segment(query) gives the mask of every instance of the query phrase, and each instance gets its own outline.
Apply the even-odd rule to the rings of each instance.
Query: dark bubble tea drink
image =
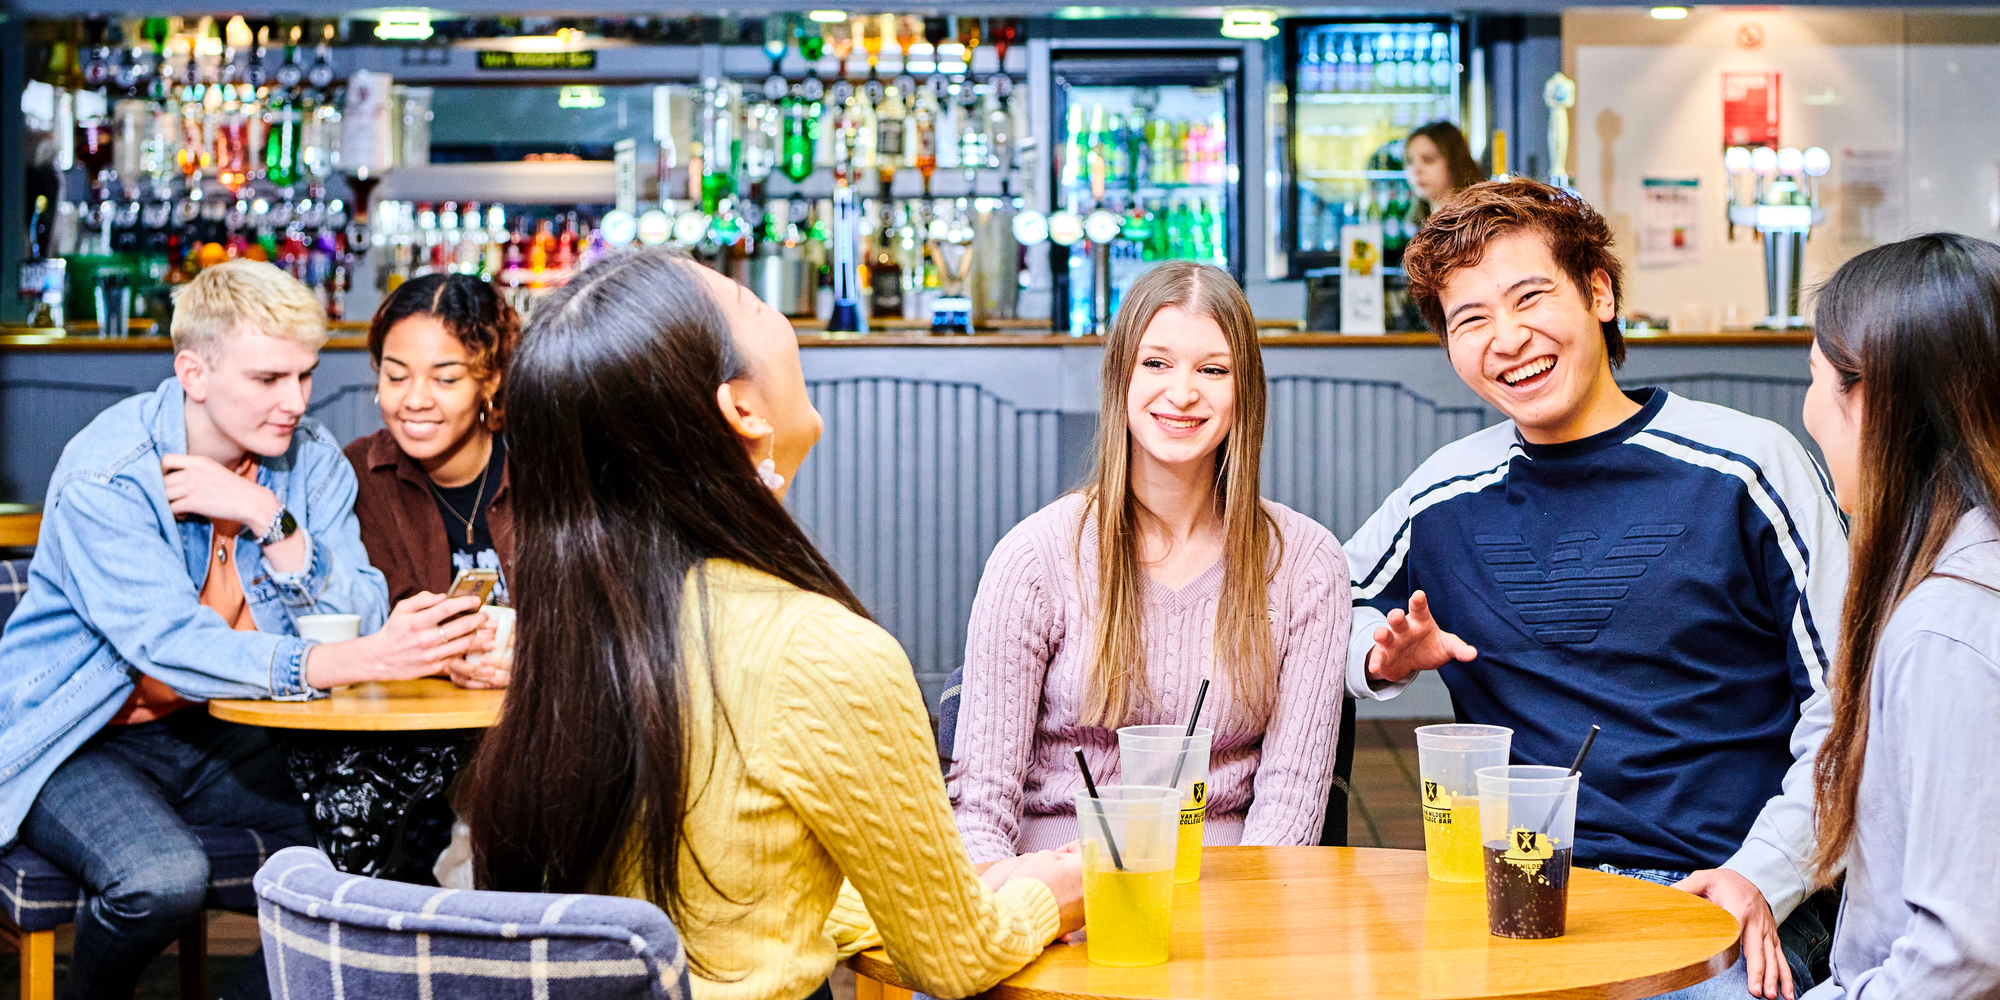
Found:
[[[1566,933],[1567,893],[1572,857],[1576,797],[1581,778],[1560,767],[1513,765],[1480,769],[1476,775],[1480,796],[1481,839],[1490,933],[1500,937],[1531,939],[1560,937]]]

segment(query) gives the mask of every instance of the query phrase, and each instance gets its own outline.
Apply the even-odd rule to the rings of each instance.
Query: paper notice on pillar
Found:
[[[1776,148],[1779,144],[1779,72],[1775,70],[1731,70],[1722,72],[1723,118],[1723,147],[1764,145]]]
[[[1701,258],[1698,227],[1699,213],[1699,179],[1646,177],[1642,179],[1643,194],[1639,222],[1637,262],[1642,265],[1667,265],[1698,262]]]
[[[1837,228],[1840,242],[1871,247],[1901,238],[1903,226],[1903,194],[1899,153],[1894,150],[1842,149],[1838,188]]]
[[[350,75],[347,85],[347,99],[342,122],[340,165],[342,171],[363,176],[375,175],[387,170],[394,163],[390,115],[390,95],[393,79],[389,74],[357,70]]]
[[[1385,333],[1383,227],[1379,222],[1345,226],[1341,230],[1341,332],[1347,334],[1378,334]]]

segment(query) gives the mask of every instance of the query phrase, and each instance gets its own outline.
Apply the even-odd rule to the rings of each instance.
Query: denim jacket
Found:
[[[257,481],[277,494],[310,538],[310,555],[298,573],[277,573],[254,540],[237,538],[232,555],[257,631],[237,631],[198,599],[209,565],[211,527],[202,519],[176,520],[166,495],[160,458],[186,450],[184,393],[171,377],[154,390],[118,402],[99,415],[65,447],[46,494],[41,532],[29,572],[28,589],[0,637],[0,844],[9,844],[48,777],[117,713],[143,672],[191,699],[238,698],[308,699],[316,694],[303,679],[304,659],[313,642],[297,636],[296,616],[323,613],[358,613],[364,635],[382,627],[389,606],[384,578],[369,564],[353,511],[356,477],[333,437],[312,418],[302,418],[285,455],[259,459]]]

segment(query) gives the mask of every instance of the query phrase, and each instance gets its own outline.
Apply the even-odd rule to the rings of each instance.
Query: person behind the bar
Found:
[[[1622,392],[1612,374],[1626,351],[1618,323],[1621,269],[1605,219],[1574,194],[1527,180],[1478,184],[1443,204],[1405,252],[1411,292],[1463,382],[1508,419],[1444,447],[1424,461],[1347,543],[1356,603],[1347,688],[1357,698],[1391,698],[1418,670],[1439,669],[1461,721],[1512,726],[1515,762],[1567,766],[1591,724],[1604,727],[1583,772],[1573,861],[1675,886],[1717,902],[1740,921],[1744,957],[1728,972],[1690,990],[1690,996],[1790,996],[1824,960],[1824,897],[1809,904],[1813,758],[1832,715],[1824,684],[1848,568],[1844,524],[1816,464],[1780,425],[1651,387]]]
[[[1204,839],[1207,844],[1309,845],[1318,843],[1332,777],[1348,621],[1348,571],[1337,539],[1317,522],[1259,496],[1259,467],[1265,415],[1264,372],[1249,304],[1226,271],[1190,262],[1168,262],[1142,275],[1128,291],[1105,344],[1096,467],[1089,484],[1025,519],[1000,541],[985,567],[970,617],[951,785],[958,824],[974,862],[988,863],[1065,844],[1077,836],[1073,799],[1083,788],[1072,750],[1081,745],[1096,775],[1118,776],[1117,729],[1125,725],[1185,723],[1203,678],[1213,681],[1200,723],[1214,730]]]
[[[1819,292],[1805,425],[1822,450],[1841,507],[1853,516],[1852,565],[1837,670],[1830,674],[1836,715],[1819,754],[1817,779],[1818,878],[1828,882],[1845,867],[1845,899],[1833,940],[1831,978],[1812,998],[2000,997],[2000,800],[1985,780],[2000,764],[2000,488],[2000,246],[1956,234],[1930,234],[1868,251],[1845,263]]]
[[[1423,199],[1412,207],[1411,222],[1419,224],[1449,197],[1485,179],[1484,173],[1470,153],[1468,142],[1458,127],[1448,121],[1437,121],[1422,126],[1412,131],[1404,143],[1405,172],[1410,184]]]
[[[477,600],[421,595],[390,608],[380,574],[370,568],[353,513],[355,477],[329,432],[304,414],[326,327],[321,307],[309,289],[270,264],[236,260],[205,269],[174,296],[174,375],[149,392],[113,404],[70,441],[52,477],[26,592],[0,640],[0,844],[20,839],[84,885],[64,997],[129,998],[145,966],[201,911],[208,888],[208,861],[191,825],[237,826],[269,835],[271,844],[311,842],[306,816],[281,754],[260,728],[216,720],[200,702],[212,698],[303,699],[340,684],[427,676],[474,645]],[[316,612],[357,614],[366,636],[325,645],[298,637],[295,618]],[[237,986],[261,991],[260,965]]]
[[[458,570],[490,567],[501,575],[490,602],[509,606],[514,542],[504,421],[503,373],[519,338],[519,315],[490,284],[465,274],[432,274],[404,282],[381,304],[371,322],[366,342],[377,374],[376,395],[385,429],[350,442],[345,450],[359,481],[355,510],[371,561],[384,575],[393,601],[425,591],[445,593]],[[466,687],[506,687],[508,650],[471,665],[454,658],[452,680]]]
[[[511,694],[471,767],[466,804],[477,886],[492,889],[623,894],[656,902],[672,916],[688,950],[696,1000],[791,1000],[824,992],[836,960],[880,942],[917,988],[948,998],[978,993],[1019,969],[1059,934],[1082,926],[1080,855],[1043,853],[980,879],[953,827],[922,694],[898,642],[872,620],[780,502],[822,429],[805,387],[796,336],[785,318],[728,278],[661,250],[607,257],[538,305],[509,372],[509,428],[516,464],[517,580],[522,593]]]

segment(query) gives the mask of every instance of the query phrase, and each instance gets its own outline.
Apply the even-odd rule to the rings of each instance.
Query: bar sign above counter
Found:
[[[491,50],[479,50],[477,65],[480,70],[527,71],[561,71],[594,70],[596,66],[596,50],[586,50],[547,52],[526,52]]]

